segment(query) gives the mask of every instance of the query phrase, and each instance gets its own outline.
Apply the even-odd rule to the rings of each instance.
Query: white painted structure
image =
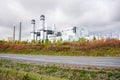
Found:
[[[32,18],[31,22],[33,29],[33,31],[31,33],[31,40],[36,40],[35,27],[35,20],[33,19]]]
[[[71,41],[76,40],[74,41],[81,39],[79,38],[83,38],[84,36],[84,38],[88,36],[88,31],[83,28],[79,27],[76,27],[76,28],[75,32],[74,29],[75,27],[71,28],[73,29],[69,29],[62,31],[62,40],[65,41]]]
[[[46,38],[45,25],[45,17],[46,16],[42,15],[41,14],[40,19],[42,29],[40,31],[40,39],[44,41]]]
[[[88,30],[80,27],[75,27],[67,29],[60,31],[56,31],[55,24],[52,28],[54,29],[50,30],[47,30],[47,27],[45,25],[45,16],[43,15],[40,16],[41,29],[36,32],[35,29],[35,20],[33,21],[32,19],[33,28],[33,32],[31,34],[31,38],[32,36],[31,40],[35,39],[35,40],[39,40],[44,41],[47,39],[52,42],[55,41],[63,39],[61,40],[64,41],[72,41],[75,40],[73,41],[80,40],[78,39],[84,37],[85,38],[86,37],[87,39],[88,34]],[[35,38],[36,36],[36,39]]]
[[[84,38],[82,37],[87,38],[89,37],[87,37],[88,35],[88,31],[82,28],[76,27],[76,29],[74,32],[75,27],[68,29],[58,32],[62,34],[60,35],[56,35],[59,33],[56,31],[52,31],[57,33],[54,34],[50,34],[52,35],[48,34],[48,39],[53,42],[54,41],[61,40],[62,38],[62,41],[75,41],[80,39],[78,38]]]

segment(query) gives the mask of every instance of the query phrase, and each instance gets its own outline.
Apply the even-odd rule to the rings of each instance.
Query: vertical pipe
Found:
[[[13,32],[13,42],[15,42],[15,27],[14,25]]]
[[[99,32],[98,34],[98,41],[99,39]]]
[[[43,19],[42,21],[43,25],[42,23],[43,29],[43,40],[45,40],[45,21]]]
[[[113,35],[112,34],[111,32],[110,35],[111,39]]]
[[[120,35],[118,33],[118,39],[120,39]]]
[[[35,41],[35,22],[33,25],[33,37]]]
[[[21,41],[21,29],[22,23],[20,21],[19,33],[19,41]]]
[[[56,31],[56,27],[54,23],[53,27],[54,35],[55,37]]]

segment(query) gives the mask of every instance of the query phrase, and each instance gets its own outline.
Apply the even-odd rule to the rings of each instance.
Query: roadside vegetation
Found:
[[[38,73],[27,72],[23,71],[17,70],[6,68],[0,68],[0,80],[65,80],[63,79],[62,79],[54,77],[47,76],[38,74]]]
[[[16,61],[13,62],[13,61],[5,59],[0,59],[0,80],[120,80],[120,68],[114,68],[104,69],[100,68],[99,70],[99,68],[91,69],[92,68],[84,69],[86,68],[79,69],[75,69],[67,68],[67,67],[65,68],[60,66],[50,65],[33,64],[24,63]]]
[[[120,41],[119,39],[109,38],[105,39],[97,40],[94,38],[93,40],[89,41],[88,40],[84,38],[80,38],[78,41],[68,42],[62,42],[62,40],[56,41],[55,40],[52,44],[49,40],[47,40],[43,43],[42,41],[35,42],[34,40],[31,42],[26,41],[18,42],[20,41],[10,42],[0,41],[0,53],[7,53],[24,54],[30,54],[45,55],[49,55],[66,56],[113,56],[120,57]]]

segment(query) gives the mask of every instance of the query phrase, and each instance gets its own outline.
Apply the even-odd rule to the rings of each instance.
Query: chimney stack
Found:
[[[15,25],[13,28],[13,42],[15,42]]]
[[[21,33],[22,23],[20,21],[19,32],[19,41],[21,41]]]
[[[33,33],[32,31],[33,35],[33,40],[35,40],[35,20],[33,18],[31,21],[31,24],[33,24]]]
[[[40,18],[42,29],[41,35],[41,39],[44,41],[46,37],[45,36],[45,16],[43,15],[41,15]]]

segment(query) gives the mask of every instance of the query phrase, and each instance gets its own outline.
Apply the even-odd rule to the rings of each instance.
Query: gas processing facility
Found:
[[[31,20],[32,31],[30,32],[29,39],[26,40],[29,41],[43,41],[47,40],[51,41],[51,42],[60,40],[65,41],[77,41],[81,38],[85,38],[89,40],[93,40],[93,38],[96,38],[97,40],[101,39],[114,38],[120,39],[120,36],[118,32],[99,32],[90,34],[92,33],[88,31],[85,27],[81,26],[74,26],[71,28],[69,28],[59,31],[56,29],[55,25],[50,27],[52,27],[52,29],[49,29],[51,28],[45,25],[46,24],[45,21],[45,17],[46,16],[42,15],[40,17],[40,26],[36,26],[36,20],[34,19]],[[13,33],[13,37],[9,37],[2,40],[6,41],[14,41],[16,40],[15,37],[15,27],[14,25]],[[21,41],[22,41],[21,36],[22,38],[21,34],[22,28],[21,30],[22,26],[22,24],[20,21],[19,30],[19,39],[17,40]]]
[[[86,29],[74,26],[73,28],[67,29],[61,31],[57,31],[55,26],[53,26],[53,27],[50,31],[47,27],[46,25],[45,27],[45,16],[43,15],[40,16],[41,29],[36,30],[36,24],[35,26],[36,22],[33,18],[33,20],[31,20],[31,23],[33,27],[33,31],[31,33],[31,40],[39,41],[37,40],[45,41],[47,39],[52,42],[55,41],[59,40],[66,41],[70,41],[79,40],[79,38],[85,37],[83,38],[88,38],[88,34],[89,34],[87,30]]]

